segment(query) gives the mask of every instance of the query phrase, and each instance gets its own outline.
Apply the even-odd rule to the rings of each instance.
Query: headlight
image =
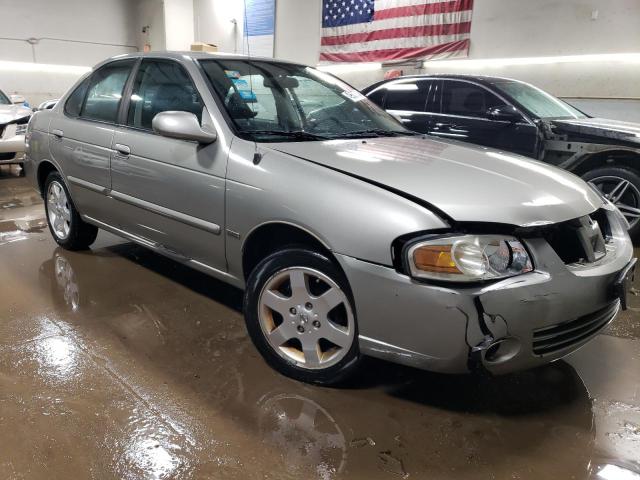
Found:
[[[407,252],[407,260],[412,276],[419,278],[463,282],[471,282],[504,278],[532,271],[533,267],[531,260],[524,246],[515,237],[496,235],[462,235],[443,237],[422,241],[410,246]]]
[[[27,130],[27,124],[20,124],[16,125],[15,135],[19,136],[20,135],[25,135]]]

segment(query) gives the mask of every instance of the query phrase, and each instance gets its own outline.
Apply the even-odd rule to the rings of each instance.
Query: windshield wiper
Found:
[[[330,137],[319,135],[301,130],[293,131],[266,130],[248,130],[244,132],[246,133],[254,135],[263,135],[280,136],[298,139],[303,140],[325,140],[330,138]]]
[[[332,136],[332,138],[356,138],[376,136],[381,137],[413,136],[420,135],[420,134],[415,132],[409,131],[396,131],[380,129],[368,129],[364,130],[359,130],[347,132],[340,134]]]

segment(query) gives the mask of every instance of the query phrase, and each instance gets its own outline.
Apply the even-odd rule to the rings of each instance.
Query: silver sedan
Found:
[[[512,154],[414,134],[341,80],[310,67],[286,62],[199,53],[159,53],[118,57],[102,63],[80,81],[51,109],[36,113],[28,126],[26,170],[44,197],[52,238],[67,249],[88,249],[102,228],[245,290],[244,311],[249,334],[266,361],[285,374],[304,381],[333,384],[355,371],[363,354],[429,370],[454,373],[481,371],[500,373],[532,367],[561,358],[593,338],[626,304],[625,294],[635,266],[626,221],[619,211],[595,190],[570,173]]]

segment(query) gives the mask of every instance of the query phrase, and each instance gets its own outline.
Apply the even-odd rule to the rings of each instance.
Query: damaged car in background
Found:
[[[594,185],[623,212],[630,225],[630,236],[640,238],[640,124],[590,117],[567,103],[534,86],[517,80],[494,77],[463,75],[417,75],[379,82],[362,90],[368,98],[394,115],[408,128],[421,133],[478,144],[531,157],[571,171]]]
[[[51,109],[35,113],[28,130],[27,175],[42,194],[51,235],[60,246],[73,250],[89,248],[101,228],[245,290],[243,312],[249,336],[266,361],[280,372],[300,380],[324,384],[335,383],[355,372],[364,354],[428,370],[451,373],[481,371],[499,374],[556,361],[590,341],[624,308],[635,262],[626,219],[602,193],[569,172],[516,155],[413,133],[357,91],[331,75],[297,63],[201,53],[158,53],[120,56],[97,66]]]
[[[8,96],[0,90],[0,164],[23,164],[24,160],[25,142],[25,136],[27,125],[32,114],[31,109],[25,105],[25,101],[22,96],[14,95]]]

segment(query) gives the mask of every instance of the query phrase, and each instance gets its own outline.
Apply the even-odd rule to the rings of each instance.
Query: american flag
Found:
[[[390,62],[407,59],[425,59],[437,57],[465,56],[468,52],[473,0],[323,0],[321,49],[320,60],[332,62]]]

